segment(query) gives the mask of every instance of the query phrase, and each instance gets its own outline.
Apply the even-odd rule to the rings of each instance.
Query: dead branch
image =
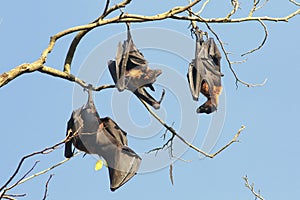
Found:
[[[249,177],[245,176],[243,178],[245,182],[245,187],[247,187],[252,193],[255,197],[256,198],[261,199],[259,200],[263,200],[265,199],[261,196],[260,191],[256,192],[255,193],[254,187],[254,183],[251,184],[251,186],[248,180],[248,178]]]
[[[165,12],[150,16],[131,14],[125,14],[107,19],[105,19],[109,14],[120,8],[124,7],[129,4],[132,0],[126,0],[109,8],[109,1],[107,1],[102,15],[96,20],[88,24],[83,25],[70,28],[60,32],[51,37],[47,48],[42,53],[39,59],[32,63],[25,63],[18,66],[7,72],[0,75],[0,87],[5,85],[22,74],[32,72],[38,70],[41,72],[62,78],[63,76],[67,80],[75,82],[83,87],[85,86],[84,81],[82,81],[77,78],[70,74],[71,63],[77,46],[86,33],[94,28],[113,23],[125,23],[130,22],[135,23],[151,21],[157,21],[170,18],[172,19],[210,23],[233,23],[249,21],[272,21],[277,22],[281,21],[285,22],[297,15],[300,14],[300,9],[284,17],[278,17],[280,18],[266,16],[260,17],[254,17],[250,16],[243,18],[229,19],[236,11],[238,7],[235,2],[233,11],[225,17],[221,18],[215,18],[207,19],[203,18],[198,15],[194,16],[179,16],[178,14],[184,13],[201,1],[202,0],[195,0],[184,6],[177,6]],[[65,36],[75,32],[79,32],[72,42],[67,54],[63,72],[57,70],[48,71],[44,65],[50,52],[52,51],[57,40]],[[209,1],[206,1],[202,6],[203,9]],[[289,0],[296,5],[299,5],[294,0]],[[197,13],[198,14],[202,13],[202,9]],[[258,10],[257,6],[254,10]],[[255,0],[254,2],[260,2]],[[252,84],[248,84],[249,87]]]
[[[24,197],[27,195],[25,194],[7,194],[2,197],[4,199],[12,200],[16,200],[15,197]]]
[[[201,8],[196,14],[199,15],[202,13],[206,6],[210,1],[211,0],[206,0],[203,4]]]
[[[238,142],[238,140],[237,140],[240,134],[245,128],[245,127],[243,124],[241,127],[235,135],[233,139],[228,143],[221,148],[216,152],[213,154],[211,154],[207,153],[190,143],[186,140],[180,135],[170,126],[165,123],[149,106],[146,102],[141,99],[140,100],[151,115],[161,124],[175,136],[179,139],[185,144],[189,147],[202,154],[206,157],[213,158],[220,153],[230,146],[232,144],[236,142]]]
[[[290,19],[300,14],[300,9],[297,10],[286,16],[282,17],[271,17],[267,16],[257,17],[245,17],[233,19],[228,19],[226,22],[226,17],[220,18],[209,18],[211,19],[205,18],[201,18],[193,16],[193,17],[188,16],[184,16],[174,15],[169,18],[171,18],[179,20],[185,20],[201,22],[214,23],[236,23],[254,21],[260,20],[263,21],[282,22],[288,22],[289,20]]]
[[[267,27],[261,20],[258,20],[260,24],[261,24],[264,29],[264,31],[265,35],[263,40],[259,46],[258,47],[251,50],[241,55],[241,56],[245,56],[246,55],[254,52],[262,48],[266,41],[268,36],[268,32]]]
[[[300,3],[296,2],[295,0],[291,0],[289,1],[298,6],[300,6]]]
[[[175,136],[173,133],[172,136],[160,147],[155,148],[148,151],[147,153],[150,153],[155,151],[157,155],[158,151],[162,150],[166,148],[170,149],[169,154],[170,158],[174,157],[173,156],[173,152],[172,154],[173,148],[172,149],[173,141],[173,140]],[[162,137],[163,137],[163,141],[165,139],[168,129],[166,129],[166,130]]]
[[[51,179],[54,175],[55,174],[51,174],[48,179],[45,185],[45,190],[43,198],[43,200],[46,200],[48,193],[47,195],[48,190],[48,186]]]
[[[170,180],[172,185],[174,185],[174,181],[173,172],[173,164],[171,163],[169,167],[169,174]]]
[[[232,0],[231,2],[233,7],[232,11],[225,17],[226,19],[227,20],[236,13],[239,8],[240,5],[239,4],[238,0]]]
[[[63,71],[69,74],[70,74],[71,70],[71,64],[77,47],[83,37],[90,31],[95,28],[97,26],[88,29],[82,30],[74,37],[74,38],[68,50],[68,52],[65,59],[64,69]],[[97,19],[90,23],[91,24],[97,23],[97,22],[102,20],[112,12],[123,7],[124,7],[132,1],[130,0],[126,0],[120,3],[113,6],[114,7],[109,8],[109,4],[110,2],[111,1],[107,0],[106,3],[104,10],[101,16],[97,18]]]
[[[36,177],[46,173],[51,170],[52,170],[57,167],[65,163],[71,159],[71,158],[67,158],[57,163],[46,169],[32,175],[28,177],[21,180],[16,186],[21,184]],[[79,152],[78,152],[74,153],[74,154],[72,158],[78,155],[79,155]]]
[[[232,63],[229,58],[228,53],[225,48],[222,41],[220,39],[217,33],[212,29],[208,23],[204,21],[207,27],[210,31],[215,36],[218,41],[225,56],[225,58],[231,71],[234,76],[236,80],[236,86],[238,89],[238,82],[242,83],[243,84],[248,87],[253,87],[262,86],[266,83],[267,79],[265,79],[262,83],[258,84],[256,84],[248,83],[240,79],[235,71],[232,66]],[[191,11],[191,12],[194,16],[196,14]],[[196,17],[201,18],[200,16],[196,16]],[[264,45],[264,42],[263,43]]]
[[[50,147],[44,148],[43,150],[34,152],[23,157],[21,159],[16,169],[7,182],[5,182],[3,186],[0,189],[0,199],[4,196],[6,192],[18,185],[19,185],[22,180],[32,171],[37,163],[37,161],[30,170],[19,180],[11,186],[9,187],[7,187],[16,176],[19,172],[25,160],[36,155],[43,154],[47,154],[53,151],[61,146],[61,145],[70,140],[78,134],[78,131],[71,136],[68,135],[65,139],[61,141]],[[81,126],[80,128],[77,130],[80,130]]]

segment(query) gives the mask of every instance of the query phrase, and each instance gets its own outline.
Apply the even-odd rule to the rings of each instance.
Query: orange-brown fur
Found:
[[[213,86],[213,90],[212,94],[210,94],[209,85],[204,81],[201,86],[201,92],[206,98],[207,96],[207,101],[205,102],[205,106],[210,106],[214,105],[216,107],[218,106],[219,98],[220,93],[221,95],[222,90],[222,86]]]

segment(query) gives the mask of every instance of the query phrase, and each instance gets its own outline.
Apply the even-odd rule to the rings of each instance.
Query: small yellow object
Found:
[[[98,160],[96,163],[95,168],[93,168],[97,171],[100,170],[103,166],[103,161],[102,160]]]

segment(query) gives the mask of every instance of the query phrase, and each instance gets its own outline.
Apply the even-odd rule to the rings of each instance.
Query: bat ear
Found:
[[[109,163],[109,169],[110,187],[111,191],[114,191],[120,187],[132,178],[137,172],[139,168],[141,162],[141,158],[132,150],[129,148],[125,146],[124,145],[121,149],[117,149],[116,155],[115,155],[112,166],[111,167]]]

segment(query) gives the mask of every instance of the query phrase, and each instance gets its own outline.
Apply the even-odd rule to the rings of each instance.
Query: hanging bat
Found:
[[[71,137],[72,135],[77,134],[72,137],[70,141],[66,142],[65,147],[65,157],[69,158],[73,156],[72,144],[78,149],[88,154],[96,154],[105,159],[107,163],[109,172],[110,186],[111,191],[114,191],[131,179],[135,175],[139,168],[142,159],[131,149],[127,146],[128,142],[126,137],[127,133],[118,126],[110,117],[100,118],[93,101],[91,89],[88,91],[88,101],[86,105],[74,111],[73,112],[67,126],[67,136]]]
[[[221,55],[212,37],[204,41],[203,37],[204,32],[203,32],[197,28],[193,31],[196,37],[196,44],[195,59],[190,63],[187,76],[192,96],[195,101],[198,101],[199,96],[200,92],[207,98],[207,101],[199,107],[196,111],[198,113],[204,113],[209,114],[217,110],[219,98],[220,93],[221,95],[222,89],[221,78],[223,75],[220,71],[220,65]]]
[[[118,46],[115,60],[108,61],[108,67],[111,75],[117,87],[120,92],[127,89],[133,92],[138,98],[143,100],[156,109],[160,109],[160,104],[162,100],[164,95],[164,91],[159,101],[155,100],[145,89],[145,87],[149,87],[152,91],[156,91],[155,90],[152,84],[156,81],[156,78],[163,72],[160,70],[153,70],[148,67],[148,63],[141,52],[137,49],[133,42],[132,37],[130,31],[129,24],[127,24],[127,39],[123,43],[119,42]]]

